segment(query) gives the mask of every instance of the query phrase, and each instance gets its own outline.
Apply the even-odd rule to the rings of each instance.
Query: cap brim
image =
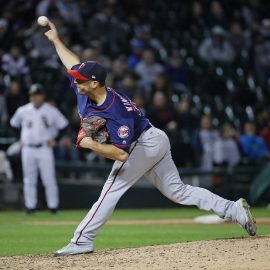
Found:
[[[90,79],[85,77],[76,70],[68,70],[68,74],[74,78],[77,79],[84,81],[89,81]]]

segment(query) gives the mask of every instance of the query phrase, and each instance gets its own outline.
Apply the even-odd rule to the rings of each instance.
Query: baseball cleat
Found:
[[[52,255],[57,256],[64,256],[80,254],[92,253],[94,251],[93,246],[88,244],[89,245],[77,245],[73,243],[69,243],[69,244],[61,249],[58,250]]]
[[[255,236],[257,228],[255,219],[253,217],[249,209],[250,207],[246,200],[242,198],[239,199],[239,200],[235,202],[237,207],[238,212],[237,221],[247,232],[250,236]]]
[[[25,211],[27,215],[34,215],[36,213],[36,209],[34,208],[29,209],[31,208],[27,208]]]
[[[51,214],[55,215],[59,213],[59,212],[58,208],[50,208],[49,210]]]

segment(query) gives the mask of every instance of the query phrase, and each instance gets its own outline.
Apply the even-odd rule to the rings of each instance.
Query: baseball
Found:
[[[48,25],[48,23],[49,19],[45,16],[40,16],[39,18],[38,16],[37,22],[40,26],[44,26],[44,27]]]

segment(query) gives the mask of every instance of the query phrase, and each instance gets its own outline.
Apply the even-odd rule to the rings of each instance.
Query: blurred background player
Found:
[[[58,187],[56,181],[53,148],[55,144],[55,140],[60,130],[63,130],[67,126],[68,122],[64,115],[56,108],[46,102],[45,101],[45,93],[41,84],[33,84],[30,89],[29,94],[30,103],[27,104],[18,108],[10,121],[11,126],[15,128],[21,128],[21,134],[20,138],[22,149],[22,162],[23,172],[24,194],[26,212],[30,214],[34,213],[37,207],[37,190],[38,174],[39,172],[45,191],[46,199],[48,208],[52,213],[56,213],[58,209],[59,203]]]

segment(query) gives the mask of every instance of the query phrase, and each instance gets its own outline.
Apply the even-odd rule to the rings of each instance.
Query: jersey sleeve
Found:
[[[20,128],[22,123],[22,115],[21,108],[20,108],[18,109],[17,109],[15,113],[11,119],[10,121],[10,125],[15,128]]]
[[[55,127],[59,130],[63,129],[64,128],[68,125],[68,121],[64,115],[57,109],[55,108],[54,112],[55,116],[54,120],[55,122]]]

